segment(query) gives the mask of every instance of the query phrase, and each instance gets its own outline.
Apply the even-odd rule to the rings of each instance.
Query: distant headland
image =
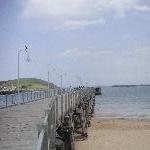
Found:
[[[39,90],[43,90],[47,89],[48,82],[41,79],[33,78],[20,78],[19,82],[20,84],[20,91],[28,91]],[[13,79],[15,80],[1,81],[0,82],[0,94],[7,93],[5,94],[10,93],[8,94],[16,93],[17,91],[17,79]],[[52,83],[48,84],[50,85],[50,89],[53,89],[58,87]]]
[[[112,87],[130,87],[143,86],[150,86],[150,84],[139,84],[137,85],[112,85]]]

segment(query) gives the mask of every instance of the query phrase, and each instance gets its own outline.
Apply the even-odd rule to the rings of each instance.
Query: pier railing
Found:
[[[49,109],[44,111],[46,115],[44,121],[42,125],[38,125],[38,141],[36,146],[36,150],[55,150],[58,143],[59,147],[61,144],[61,146],[60,150],[62,150],[64,146],[63,140],[61,139],[56,141],[57,133],[56,131],[59,126],[64,123],[65,116],[69,116],[71,119],[72,121],[73,112],[79,105],[85,97],[89,98],[88,95],[91,98],[94,93],[90,88],[88,89],[82,89],[70,92],[66,92],[65,94],[58,95],[54,97],[53,98],[50,103],[49,105]],[[88,108],[86,109],[90,109],[93,104],[93,101],[92,104],[89,100],[88,104]],[[89,110],[92,111],[92,110],[93,109]],[[68,128],[67,131],[68,133]],[[88,113],[87,115],[89,115]],[[85,121],[85,118],[84,119]]]
[[[33,91],[21,92],[19,96],[18,95],[17,93],[14,94],[0,95],[0,109],[2,108],[6,108],[12,106],[20,104],[22,104],[30,102],[39,100],[51,97],[57,95],[61,94],[60,93],[60,90],[56,89],[50,89],[49,91],[47,90],[39,90]]]

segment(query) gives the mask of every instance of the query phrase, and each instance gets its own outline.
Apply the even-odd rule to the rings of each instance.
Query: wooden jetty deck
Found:
[[[44,112],[44,110],[48,108],[48,104],[50,103],[51,99],[46,99],[42,100],[36,101],[22,105],[18,105],[16,106],[10,107],[3,109],[0,110],[0,150],[34,150],[37,142],[38,133],[37,130],[37,124],[43,123],[42,122],[43,120],[45,115]]]

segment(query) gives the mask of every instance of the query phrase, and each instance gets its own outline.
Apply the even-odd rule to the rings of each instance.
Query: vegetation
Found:
[[[47,84],[49,84],[45,81],[40,79],[32,78],[22,78],[19,80],[20,82],[19,81],[20,85],[20,89],[23,90],[32,90],[43,89],[47,89]],[[17,84],[18,80],[16,78],[15,80],[1,81],[0,84],[0,90],[2,91],[3,89],[14,90],[17,88]],[[50,88],[57,88],[57,86],[52,83],[50,83]]]

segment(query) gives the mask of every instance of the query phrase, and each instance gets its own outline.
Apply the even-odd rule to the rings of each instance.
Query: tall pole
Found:
[[[49,79],[49,70],[48,72],[48,98],[50,93],[49,92],[50,92],[50,88]]]
[[[20,87],[19,83],[20,77],[19,78],[20,73],[19,75],[20,69],[20,63],[19,65],[20,61],[20,51],[18,51],[18,75],[17,73],[18,77],[17,83],[18,93],[18,101],[20,101],[20,88],[19,85]]]
[[[17,75],[18,78],[17,81],[18,95],[18,101],[20,101],[20,53],[24,50],[19,50],[18,53],[18,67],[17,72],[18,70]],[[27,50],[28,49],[26,45],[25,46],[24,52],[25,51],[27,55],[27,61],[29,62],[30,61],[29,56],[29,54]]]
[[[62,91],[63,81],[63,75],[61,73],[60,77],[61,83],[61,93],[62,95]]]

